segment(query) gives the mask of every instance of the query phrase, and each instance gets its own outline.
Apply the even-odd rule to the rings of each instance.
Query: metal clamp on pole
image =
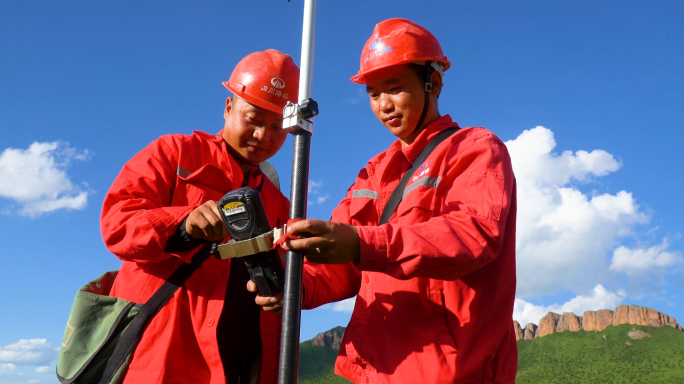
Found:
[[[312,134],[313,134],[313,122],[310,120],[319,113],[317,102],[310,98],[302,100],[299,104],[288,102],[283,110],[283,114],[284,118],[283,123],[283,130],[289,132],[293,132],[296,130],[304,130]]]

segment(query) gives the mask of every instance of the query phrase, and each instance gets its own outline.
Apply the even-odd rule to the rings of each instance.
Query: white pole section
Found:
[[[314,50],[316,13],[317,0],[305,0],[302,37],[301,58],[300,63],[301,67],[300,72],[300,77],[298,101],[301,101],[311,97],[312,87]]]

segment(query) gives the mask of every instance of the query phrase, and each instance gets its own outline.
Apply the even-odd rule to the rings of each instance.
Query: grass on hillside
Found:
[[[610,326],[600,333],[587,331],[557,333],[533,340],[518,340],[519,362],[516,384],[582,384],[589,383],[612,384],[655,384],[684,383],[684,332],[665,326],[657,328],[645,326],[623,325],[616,327]],[[316,347],[309,341],[300,344],[299,384],[349,384],[347,380],[334,374],[334,364],[338,351],[329,347]],[[652,335],[643,339],[633,340],[627,336],[634,328]]]
[[[334,374],[334,366],[338,351],[330,347],[322,347],[314,346],[309,342],[304,342],[300,344],[298,384],[350,384],[348,380]]]
[[[610,326],[601,332],[586,331],[557,333],[533,340],[518,340],[519,364],[516,384],[570,383],[575,384],[586,383],[619,384],[684,383],[684,333],[668,326],[656,328],[646,326],[623,325],[615,327]],[[651,337],[635,340],[630,339],[627,334],[633,329],[649,333]]]

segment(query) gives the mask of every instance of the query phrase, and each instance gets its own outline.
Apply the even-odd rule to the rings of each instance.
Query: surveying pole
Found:
[[[318,115],[318,107],[316,102],[311,99],[312,85],[316,0],[305,0],[304,9],[300,70],[299,92],[298,96],[299,104],[288,103],[283,110],[283,129],[290,130],[294,137],[290,200],[290,219],[306,218],[310,148],[311,138],[313,130],[313,116]],[[281,346],[279,366],[279,384],[293,384],[297,382],[299,342],[301,311],[301,294],[303,263],[303,252],[288,251],[286,261]]]

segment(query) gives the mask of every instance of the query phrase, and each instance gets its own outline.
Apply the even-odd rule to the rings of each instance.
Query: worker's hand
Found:
[[[263,308],[267,312],[274,312],[275,316],[279,316],[282,314],[283,306],[283,293],[279,293],[274,297],[265,297],[258,294],[255,299],[255,303]],[[247,284],[247,290],[250,292],[257,292],[258,289],[256,284],[250,280]]]
[[[209,200],[194,210],[188,217],[186,221],[186,231],[191,238],[197,240],[220,241],[228,237],[229,233],[221,218],[216,201]]]
[[[309,262],[324,264],[344,264],[352,261],[357,262],[360,257],[360,243],[357,228],[348,224],[311,219],[296,222],[287,226],[287,231],[295,234],[300,233],[307,233],[307,237],[302,239],[288,240],[282,245],[282,249],[289,250],[303,251],[304,255]]]

